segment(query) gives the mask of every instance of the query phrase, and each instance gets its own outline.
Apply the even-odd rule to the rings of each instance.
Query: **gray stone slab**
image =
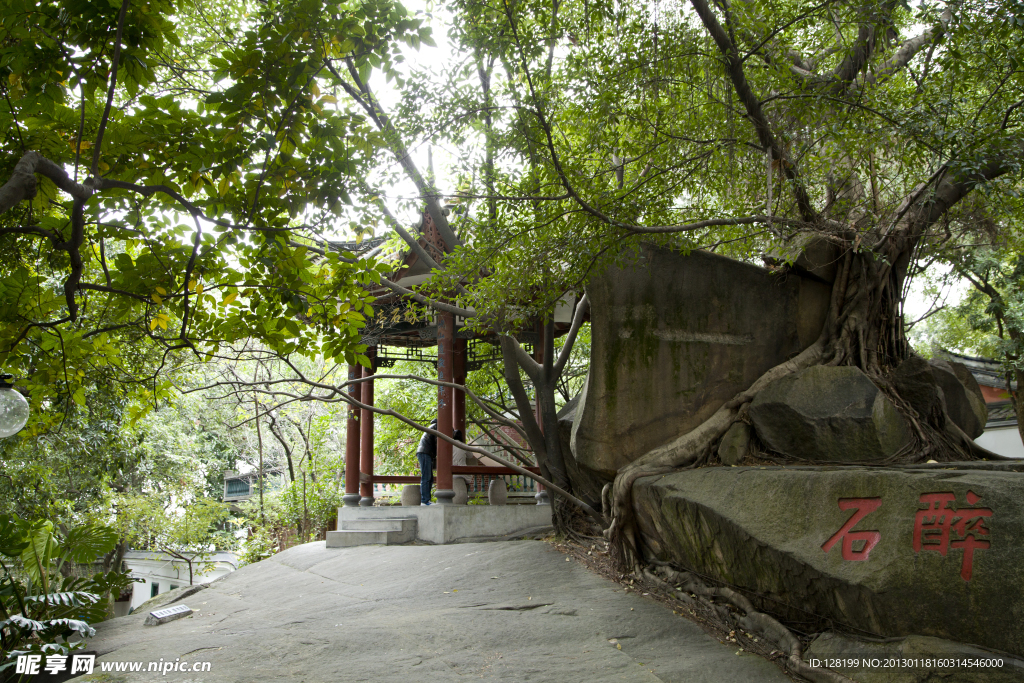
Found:
[[[338,531],[328,531],[326,535],[326,548],[334,548],[373,544],[383,544],[390,545],[406,543],[415,540],[416,535],[417,521],[415,517],[386,517],[368,518],[364,516],[356,519],[348,518],[341,519]],[[358,511],[352,514],[360,515]]]
[[[417,541],[434,544],[443,544],[502,539],[551,526],[551,507],[539,505],[507,505],[501,506],[479,505],[432,505],[428,506],[387,506],[368,508],[353,508],[343,507],[338,509],[338,527],[345,530],[353,520],[379,520],[403,518],[416,518],[415,537]]]
[[[609,482],[621,468],[654,448],[688,432],[712,415],[723,403],[750,386],[765,371],[805,349],[818,338],[830,301],[830,286],[795,273],[777,276],[762,268],[701,251],[684,255],[646,246],[632,263],[600,273],[588,282],[587,291],[591,301],[591,365],[586,387],[577,407],[570,440],[576,466],[598,478]],[[588,483],[584,490],[596,488]]]
[[[303,545],[232,573],[194,598],[195,615],[154,629],[143,629],[141,614],[100,623],[88,646],[100,652],[95,673],[80,680],[112,682],[154,681],[153,673],[102,673],[103,662],[181,660],[211,662],[211,671],[200,674],[170,672],[159,680],[211,683],[250,683],[257,680],[406,682],[413,681],[619,681],[642,683],[784,682],[790,680],[772,663],[723,644],[656,601],[623,592],[619,586],[583,568],[541,541],[431,546],[369,546],[327,551],[322,542]]]

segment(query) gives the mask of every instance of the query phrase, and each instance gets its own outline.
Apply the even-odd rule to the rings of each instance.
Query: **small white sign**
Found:
[[[191,611],[188,607],[182,604],[177,606],[154,611],[150,613],[155,619],[163,619],[167,617]]]

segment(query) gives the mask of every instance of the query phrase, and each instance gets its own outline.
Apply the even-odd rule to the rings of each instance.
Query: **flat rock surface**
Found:
[[[323,542],[301,545],[257,564],[246,566],[184,600],[196,615],[156,627],[142,627],[146,614],[138,613],[99,624],[88,648],[99,653],[95,673],[75,680],[116,682],[158,680],[201,683],[250,683],[257,680],[406,682],[472,680],[513,681],[744,682],[790,681],[779,668],[767,661],[724,644],[659,602],[626,592],[540,541],[433,546],[366,546],[326,550]],[[209,673],[101,673],[103,662],[147,662],[176,659],[211,662]]]

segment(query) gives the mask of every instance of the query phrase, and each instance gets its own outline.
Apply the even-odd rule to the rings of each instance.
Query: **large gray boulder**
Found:
[[[930,363],[936,383],[940,390],[947,413],[951,420],[973,439],[983,434],[987,419],[987,408],[979,385],[968,369],[961,363],[934,358]]]
[[[776,452],[806,461],[835,462],[875,462],[891,457],[912,442],[910,427],[891,402],[862,371],[853,367],[813,366],[782,378],[760,391],[750,406],[750,418],[757,434],[764,443]]]
[[[764,372],[806,348],[818,338],[829,306],[830,285],[794,272],[776,276],[766,269],[697,250],[685,256],[646,245],[634,260],[620,267],[609,268],[591,279],[586,288],[591,301],[592,332],[591,365],[586,391],[578,406],[570,440],[578,467],[603,481],[611,481],[619,469],[650,450],[689,431],[711,416],[723,403],[750,386]]]
[[[726,432],[721,439],[718,449],[719,458],[722,464],[728,466],[736,465],[743,461],[750,452],[751,438],[751,430],[749,425],[743,422],[735,422]]]
[[[979,385],[967,367],[960,363],[943,359],[935,359],[928,361],[916,356],[912,356],[900,364],[893,376],[893,384],[901,396],[924,418],[941,428],[943,413],[970,437],[975,438],[982,434],[988,418],[986,405]]]
[[[1024,466],[1018,463],[945,465],[942,469],[878,467],[711,467],[639,479],[631,496],[647,554],[739,589],[762,609],[811,633],[840,625],[846,630],[894,638],[914,634],[965,642],[1022,656],[1024,649],[1024,489]]]
[[[943,405],[942,394],[937,385],[934,368],[924,359],[918,356],[911,356],[900,364],[893,375],[892,381],[895,388],[901,397],[910,404],[921,417],[929,421],[936,422],[941,417]],[[942,427],[941,421],[937,426]]]

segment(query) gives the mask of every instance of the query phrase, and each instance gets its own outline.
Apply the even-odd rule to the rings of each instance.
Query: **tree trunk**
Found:
[[[1019,370],[1015,370],[1013,374],[1015,378],[1016,386],[1016,390],[1010,392],[1012,402],[1017,421],[1018,432],[1024,444],[1024,371]]]
[[[557,427],[557,407],[555,396],[563,364],[561,358],[567,355],[576,336],[567,337],[565,344],[569,345],[569,349],[563,348],[558,361],[554,357],[554,322],[544,324],[543,344],[544,352],[542,363],[534,361],[513,337],[505,335],[501,337],[505,381],[515,401],[523,426],[543,476],[568,492],[574,494],[573,486],[567,470]],[[576,516],[568,510],[575,508],[569,501],[563,501],[551,491],[555,528],[562,533],[575,534],[571,522]],[[533,383],[541,424],[538,423],[520,374],[521,367]],[[581,312],[579,321],[574,321],[574,327],[577,331],[583,317]]]

